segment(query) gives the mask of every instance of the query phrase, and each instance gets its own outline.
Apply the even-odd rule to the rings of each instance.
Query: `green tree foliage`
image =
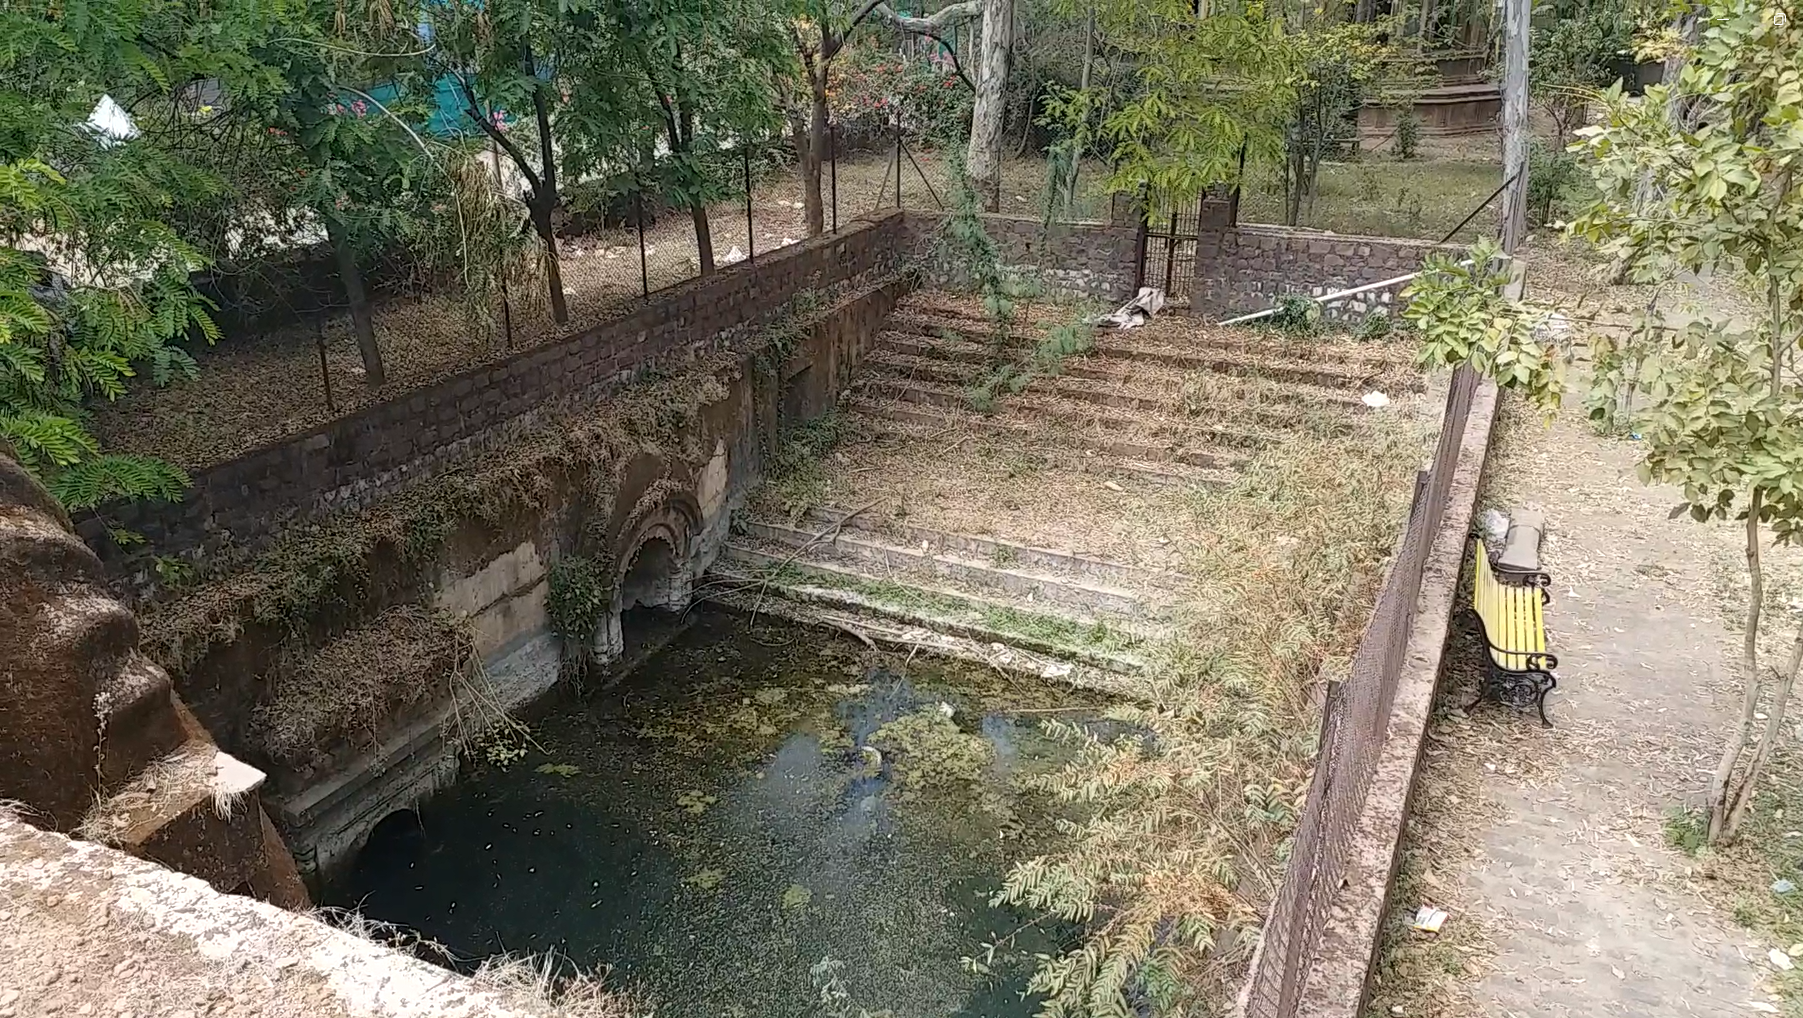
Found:
[[[1101,0],[1093,8],[1099,39],[1130,80],[1120,83],[1093,83],[1088,90],[1056,90],[1046,103],[1046,120],[1072,136],[1093,136],[1114,169],[1106,184],[1111,191],[1134,193],[1146,188],[1154,206],[1182,205],[1211,185],[1236,179],[1242,145],[1256,158],[1275,159],[1283,148],[1282,126],[1293,112],[1301,70],[1297,51],[1280,18],[1267,17],[1261,3],[1197,18],[1190,0]]]
[[[1295,83],[1294,100],[1284,122],[1282,170],[1285,198],[1285,224],[1297,225],[1305,200],[1313,200],[1322,159],[1342,154],[1357,142],[1357,111],[1370,95],[1383,72],[1396,68],[1401,55],[1390,41],[1399,35],[1396,19],[1387,18],[1380,21],[1336,24],[1310,21],[1291,36],[1300,73]]]
[[[772,76],[790,57],[785,39],[771,28],[761,9],[741,0],[631,0],[596,9],[592,40],[580,61],[589,70],[585,83],[612,85],[628,105],[623,112],[631,123],[657,126],[657,132],[625,133],[626,147],[613,155],[620,164],[650,165],[659,191],[691,212],[703,276],[715,269],[707,205],[733,193],[742,171],[735,156],[742,147],[755,145],[781,128]],[[667,154],[659,158],[651,141],[660,134]]]
[[[563,208],[559,183],[558,130],[572,92],[560,87],[559,69],[577,58],[558,47],[577,38],[570,19],[578,12],[573,5],[527,0],[450,0],[425,5],[421,13],[431,27],[430,66],[435,75],[448,74],[455,80],[469,126],[480,131],[506,155],[527,188],[526,206],[543,249],[542,267],[553,318],[560,325],[569,320],[557,253],[557,224]],[[612,87],[579,93],[586,110],[577,120],[590,132],[617,132],[621,129]]]
[[[1632,54],[1634,21],[1627,0],[1556,0],[1536,5],[1530,45],[1529,85],[1532,99],[1553,122],[1557,139],[1562,145],[1587,114],[1589,94],[1612,84],[1621,76],[1618,69],[1622,60]]]
[[[1787,544],[1803,534],[1803,391],[1795,371],[1803,297],[1803,129],[1803,26],[1795,3],[1725,0],[1700,8],[1695,43],[1681,45],[1682,67],[1672,84],[1650,88],[1643,100],[1624,95],[1618,85],[1594,98],[1602,106],[1602,123],[1578,129],[1577,149],[1599,196],[1571,225],[1571,232],[1599,246],[1640,282],[1664,282],[1677,273],[1748,280],[1763,296],[1763,313],[1752,321],[1667,316],[1654,303],[1634,331],[1601,344],[1591,406],[1599,416],[1611,413],[1628,387],[1639,391],[1630,419],[1643,438],[1642,479],[1679,486],[1685,501],[1674,511],[1702,521],[1741,520],[1751,592],[1744,631],[1742,714],[1726,742],[1708,794],[1708,838],[1732,839],[1780,734],[1803,651],[1802,632],[1783,671],[1762,670],[1759,657],[1765,583],[1761,555],[1766,533]],[[1557,357],[1504,357],[1525,350],[1519,316],[1506,312],[1483,321],[1488,296],[1468,291],[1439,293],[1432,282],[1425,291],[1438,303],[1410,313],[1422,327],[1430,358],[1446,363],[1468,360],[1508,385],[1544,395],[1556,391]],[[1649,178],[1661,184],[1655,193],[1642,186]],[[1762,706],[1767,723],[1754,731]]]
[[[209,32],[183,3],[132,4],[9,6],[0,17],[0,439],[71,509],[92,508],[112,498],[175,498],[187,485],[185,474],[160,460],[103,453],[85,423],[90,400],[117,400],[143,371],[157,384],[194,376],[195,362],[182,344],[218,337],[206,303],[188,280],[205,259],[160,218],[176,194],[216,194],[214,182],[148,144],[102,132],[88,125],[90,113],[110,90],[128,98],[145,94],[180,108],[176,87],[215,58],[197,45]]]

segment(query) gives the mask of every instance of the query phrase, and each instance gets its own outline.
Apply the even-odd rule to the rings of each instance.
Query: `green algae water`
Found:
[[[990,901],[1010,863],[1054,846],[1052,804],[1030,781],[1059,767],[1067,752],[1040,731],[1043,717],[1093,718],[1101,705],[1064,690],[957,664],[873,653],[836,634],[700,611],[618,684],[580,694],[557,694],[533,711],[531,754],[504,768],[481,764],[418,811],[385,820],[347,876],[329,894],[332,902],[416,931],[469,963],[499,952],[552,952],[583,968],[610,966],[610,983],[640,989],[663,1015],[685,1018],[788,1018],[890,1013],[896,1018],[1009,1018],[1033,1014],[1035,1002],[1022,996],[1034,955],[1064,949],[1074,934]]]

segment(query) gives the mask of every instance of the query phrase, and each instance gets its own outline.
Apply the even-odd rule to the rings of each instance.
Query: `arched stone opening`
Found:
[[[625,612],[641,607],[678,608],[685,606],[686,601],[681,564],[671,543],[662,537],[651,537],[644,541],[633,555],[620,582],[617,603],[620,611]]]
[[[663,628],[667,618],[687,608],[692,594],[689,545],[695,514],[674,501],[647,515],[631,531],[630,539],[621,545],[629,551],[616,559],[621,565],[616,575],[612,608],[596,637],[595,659],[602,663],[614,661],[629,650],[626,630],[655,630]]]

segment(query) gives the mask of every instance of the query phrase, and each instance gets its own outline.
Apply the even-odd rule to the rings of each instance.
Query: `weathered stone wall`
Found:
[[[322,744],[303,759],[282,758],[259,740],[255,719],[283,706],[278,684],[284,661],[311,654],[395,606],[424,604],[467,618],[497,706],[510,709],[539,697],[559,678],[562,646],[549,630],[550,569],[577,554],[605,569],[611,606],[591,637],[596,660],[604,664],[622,651],[622,611],[633,606],[686,608],[693,582],[706,570],[725,538],[732,510],[762,477],[762,456],[785,421],[814,416],[833,405],[909,282],[900,276],[868,286],[733,351],[711,351],[579,406],[555,408],[538,426],[409,492],[322,520],[320,534],[298,531],[246,569],[158,604],[149,619],[152,642],[186,697],[221,743],[271,774],[265,798],[304,871],[321,875],[350,859],[382,817],[413,805],[457,776],[454,692],[372,721],[373,732]],[[288,591],[306,589],[309,600],[296,604]]]
[[[537,1018],[566,1013],[551,1001],[463,975],[329,926],[317,919],[239,895],[221,893],[201,881],[97,845],[39,830],[0,810],[0,947],[6,951],[5,976],[0,978],[0,1014],[24,1016],[74,1015],[215,1016],[222,1018]]]
[[[244,547],[258,547],[283,526],[326,510],[371,504],[531,426],[535,410],[560,397],[592,398],[624,382],[655,361],[724,345],[773,314],[800,292],[892,273],[905,243],[902,214],[893,212],[847,224],[839,233],[805,241],[662,291],[631,315],[502,361],[489,363],[195,473],[185,500],[173,505],[140,503],[115,507],[110,514],[117,524],[143,534],[157,554],[169,555],[228,541]],[[119,571],[124,557],[96,527],[83,533]]]
[[[1043,283],[1050,292],[1063,296],[1090,297],[1117,303],[1133,295],[1138,251],[1135,226],[1098,223],[1046,223],[1036,219],[987,214],[981,218],[990,237],[997,244],[1003,269]],[[922,268],[923,281],[927,286],[958,288],[969,283],[958,267],[934,256],[944,214],[911,212],[906,213],[908,238]]]
[[[73,533],[61,508],[24,469],[0,452],[0,680],[0,800],[57,830],[75,830],[207,880],[223,891],[241,887],[284,905],[301,906],[307,902],[286,849],[272,832],[253,796],[264,775],[221,752],[172,691],[167,673],[139,651],[138,620],[108,591],[99,561]]]
[[[1191,308],[1197,313],[1215,316],[1250,313],[1270,307],[1280,295],[1294,292],[1314,296],[1387,280],[1416,271],[1430,252],[1448,249],[1423,241],[1343,235],[1297,228],[1242,224],[1235,228],[1203,231],[1198,239]],[[1404,283],[1392,288],[1367,294],[1326,310],[1330,317],[1361,317],[1374,306],[1390,305]]]

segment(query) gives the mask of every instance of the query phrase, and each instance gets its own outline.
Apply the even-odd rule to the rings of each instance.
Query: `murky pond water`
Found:
[[[1098,705],[1064,691],[945,662],[874,655],[841,636],[699,612],[673,640],[613,688],[557,697],[533,720],[531,755],[504,768],[483,765],[418,812],[387,820],[331,898],[373,917],[413,928],[468,960],[500,952],[556,952],[583,966],[612,965],[612,979],[641,987],[666,1016],[776,1018],[890,1009],[897,1018],[1000,1018],[1033,1013],[1022,993],[1032,952],[1056,951],[1070,934],[988,901],[1010,862],[1051,846],[1050,802],[1022,782],[1057,767],[1065,752],[1039,731],[1047,712],[1081,719]],[[960,961],[998,938],[1008,945],[990,975],[974,975]],[[837,971],[836,1006],[820,1002],[829,970]]]

